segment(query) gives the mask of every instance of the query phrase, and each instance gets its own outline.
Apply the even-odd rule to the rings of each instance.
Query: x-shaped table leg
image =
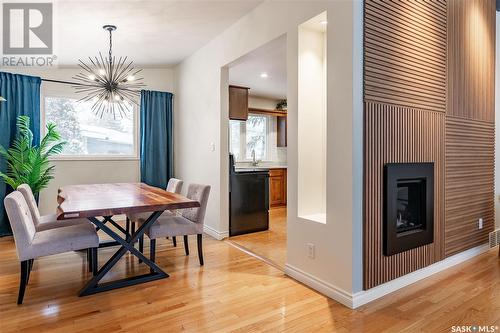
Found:
[[[156,211],[143,223],[131,237],[128,241],[122,237],[105,225],[106,222],[111,221],[111,217],[105,217],[104,222],[94,217],[88,218],[94,225],[111,237],[121,245],[120,249],[100,268],[96,276],[89,280],[79,292],[79,296],[84,296],[119,288],[160,279],[167,278],[169,275],[165,272],[152,261],[147,258],[139,251],[134,246],[135,242],[144,235],[145,231],[152,225],[164,211]],[[119,260],[128,250],[150,267],[151,271],[149,274],[145,274],[99,284],[99,282],[105,275]]]

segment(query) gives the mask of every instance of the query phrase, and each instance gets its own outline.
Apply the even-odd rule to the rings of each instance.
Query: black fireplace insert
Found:
[[[434,163],[390,163],[385,165],[384,172],[384,179],[385,183],[384,190],[384,255],[389,256],[433,242],[434,218]]]

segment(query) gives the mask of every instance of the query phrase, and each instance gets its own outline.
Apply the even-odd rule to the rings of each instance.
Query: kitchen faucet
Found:
[[[253,166],[257,166],[260,161],[261,160],[256,160],[255,156],[256,157],[255,151],[253,148],[251,153],[252,157],[252,164]]]

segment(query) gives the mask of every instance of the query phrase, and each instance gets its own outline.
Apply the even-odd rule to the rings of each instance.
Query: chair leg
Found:
[[[127,216],[126,221],[126,227],[125,225],[126,231],[126,240],[128,241],[130,237],[130,220]]]
[[[32,270],[34,262],[34,259],[30,259],[29,261],[28,259],[28,271],[26,284],[30,283],[29,282],[30,274]]]
[[[86,251],[87,253],[87,257],[88,271],[91,272],[92,272],[92,256],[91,249],[87,249]]]
[[[184,243],[185,253],[187,257],[189,254],[189,248],[188,239],[188,235],[184,235],[183,238],[184,236]]]
[[[177,245],[176,237],[174,235],[172,238],[174,247],[178,246]]]
[[[139,239],[139,250],[142,254],[143,253],[144,241],[144,236],[141,236]],[[139,263],[142,263],[142,261],[143,260],[139,259]]]
[[[20,284],[18,297],[17,304],[19,305],[23,303],[24,296],[26,287],[28,281],[29,261],[31,260],[24,260],[26,261],[21,261],[21,269]]]
[[[151,239],[150,242],[150,260],[154,262],[155,262],[156,243],[156,239]],[[149,272],[154,273],[154,270],[152,269],[149,270],[151,271]]]
[[[92,270],[93,276],[96,276],[98,271],[98,248],[94,248],[90,249],[91,254]]]
[[[204,264],[203,256],[202,243],[202,234],[197,234],[197,244],[199,260],[201,266],[205,265]]]
[[[135,233],[135,223],[131,222],[131,234],[130,232],[131,236]],[[135,243],[134,246],[135,248]]]

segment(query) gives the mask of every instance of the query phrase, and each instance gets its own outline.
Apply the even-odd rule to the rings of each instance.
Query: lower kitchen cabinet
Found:
[[[283,168],[279,169],[269,169],[269,184],[270,198],[269,202],[271,207],[284,206],[287,202],[287,169]]]

